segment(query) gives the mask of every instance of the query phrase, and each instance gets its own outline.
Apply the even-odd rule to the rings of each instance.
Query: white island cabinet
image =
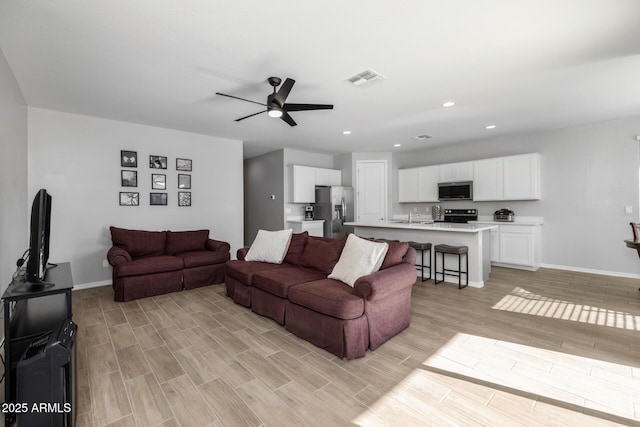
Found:
[[[434,246],[438,244],[463,245],[468,247],[469,267],[469,286],[476,287],[484,287],[484,281],[488,280],[491,269],[491,248],[490,231],[496,227],[492,225],[443,223],[422,224],[418,223],[408,224],[391,222],[371,224],[354,222],[344,224],[354,226],[355,234],[362,237],[369,237],[403,241],[412,241],[430,243]],[[447,269],[458,269],[458,257],[445,256],[445,265]],[[444,280],[458,284],[456,277],[446,276]],[[431,277],[434,277],[435,270],[432,266]],[[430,257],[433,263],[433,252]],[[425,253],[425,262],[428,255]]]

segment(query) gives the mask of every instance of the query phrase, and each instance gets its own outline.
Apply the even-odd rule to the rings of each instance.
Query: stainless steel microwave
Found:
[[[440,201],[449,200],[473,200],[473,181],[466,181],[464,182],[446,182],[438,183],[438,197]]]

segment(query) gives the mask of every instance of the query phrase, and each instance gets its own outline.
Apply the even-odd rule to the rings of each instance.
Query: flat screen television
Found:
[[[33,284],[44,284],[43,281],[49,256],[51,209],[52,198],[45,189],[40,189],[36,195],[32,204],[30,228],[30,243],[26,271],[26,281]]]

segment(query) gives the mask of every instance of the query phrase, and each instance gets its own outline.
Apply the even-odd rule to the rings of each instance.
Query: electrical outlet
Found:
[[[633,213],[633,209],[632,206],[625,206],[624,209],[625,210],[625,214],[631,214]]]
[[[105,268],[109,267],[109,264],[107,259],[104,259],[102,265],[103,263],[103,268]]]

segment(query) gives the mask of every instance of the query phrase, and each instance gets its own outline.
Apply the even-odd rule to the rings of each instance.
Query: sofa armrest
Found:
[[[354,293],[368,301],[381,299],[402,289],[413,286],[417,278],[417,272],[413,265],[406,263],[402,263],[392,267],[372,273],[372,274],[359,278],[354,285]]]
[[[237,259],[240,260],[244,260],[249,250],[249,247],[244,247],[237,250]]]
[[[230,244],[224,241],[217,240],[209,238],[206,242],[206,249],[211,251],[215,251],[230,252]]]
[[[109,250],[107,254],[107,259],[110,265],[113,266],[123,263],[132,261],[132,257],[125,249],[118,247],[113,246]]]

